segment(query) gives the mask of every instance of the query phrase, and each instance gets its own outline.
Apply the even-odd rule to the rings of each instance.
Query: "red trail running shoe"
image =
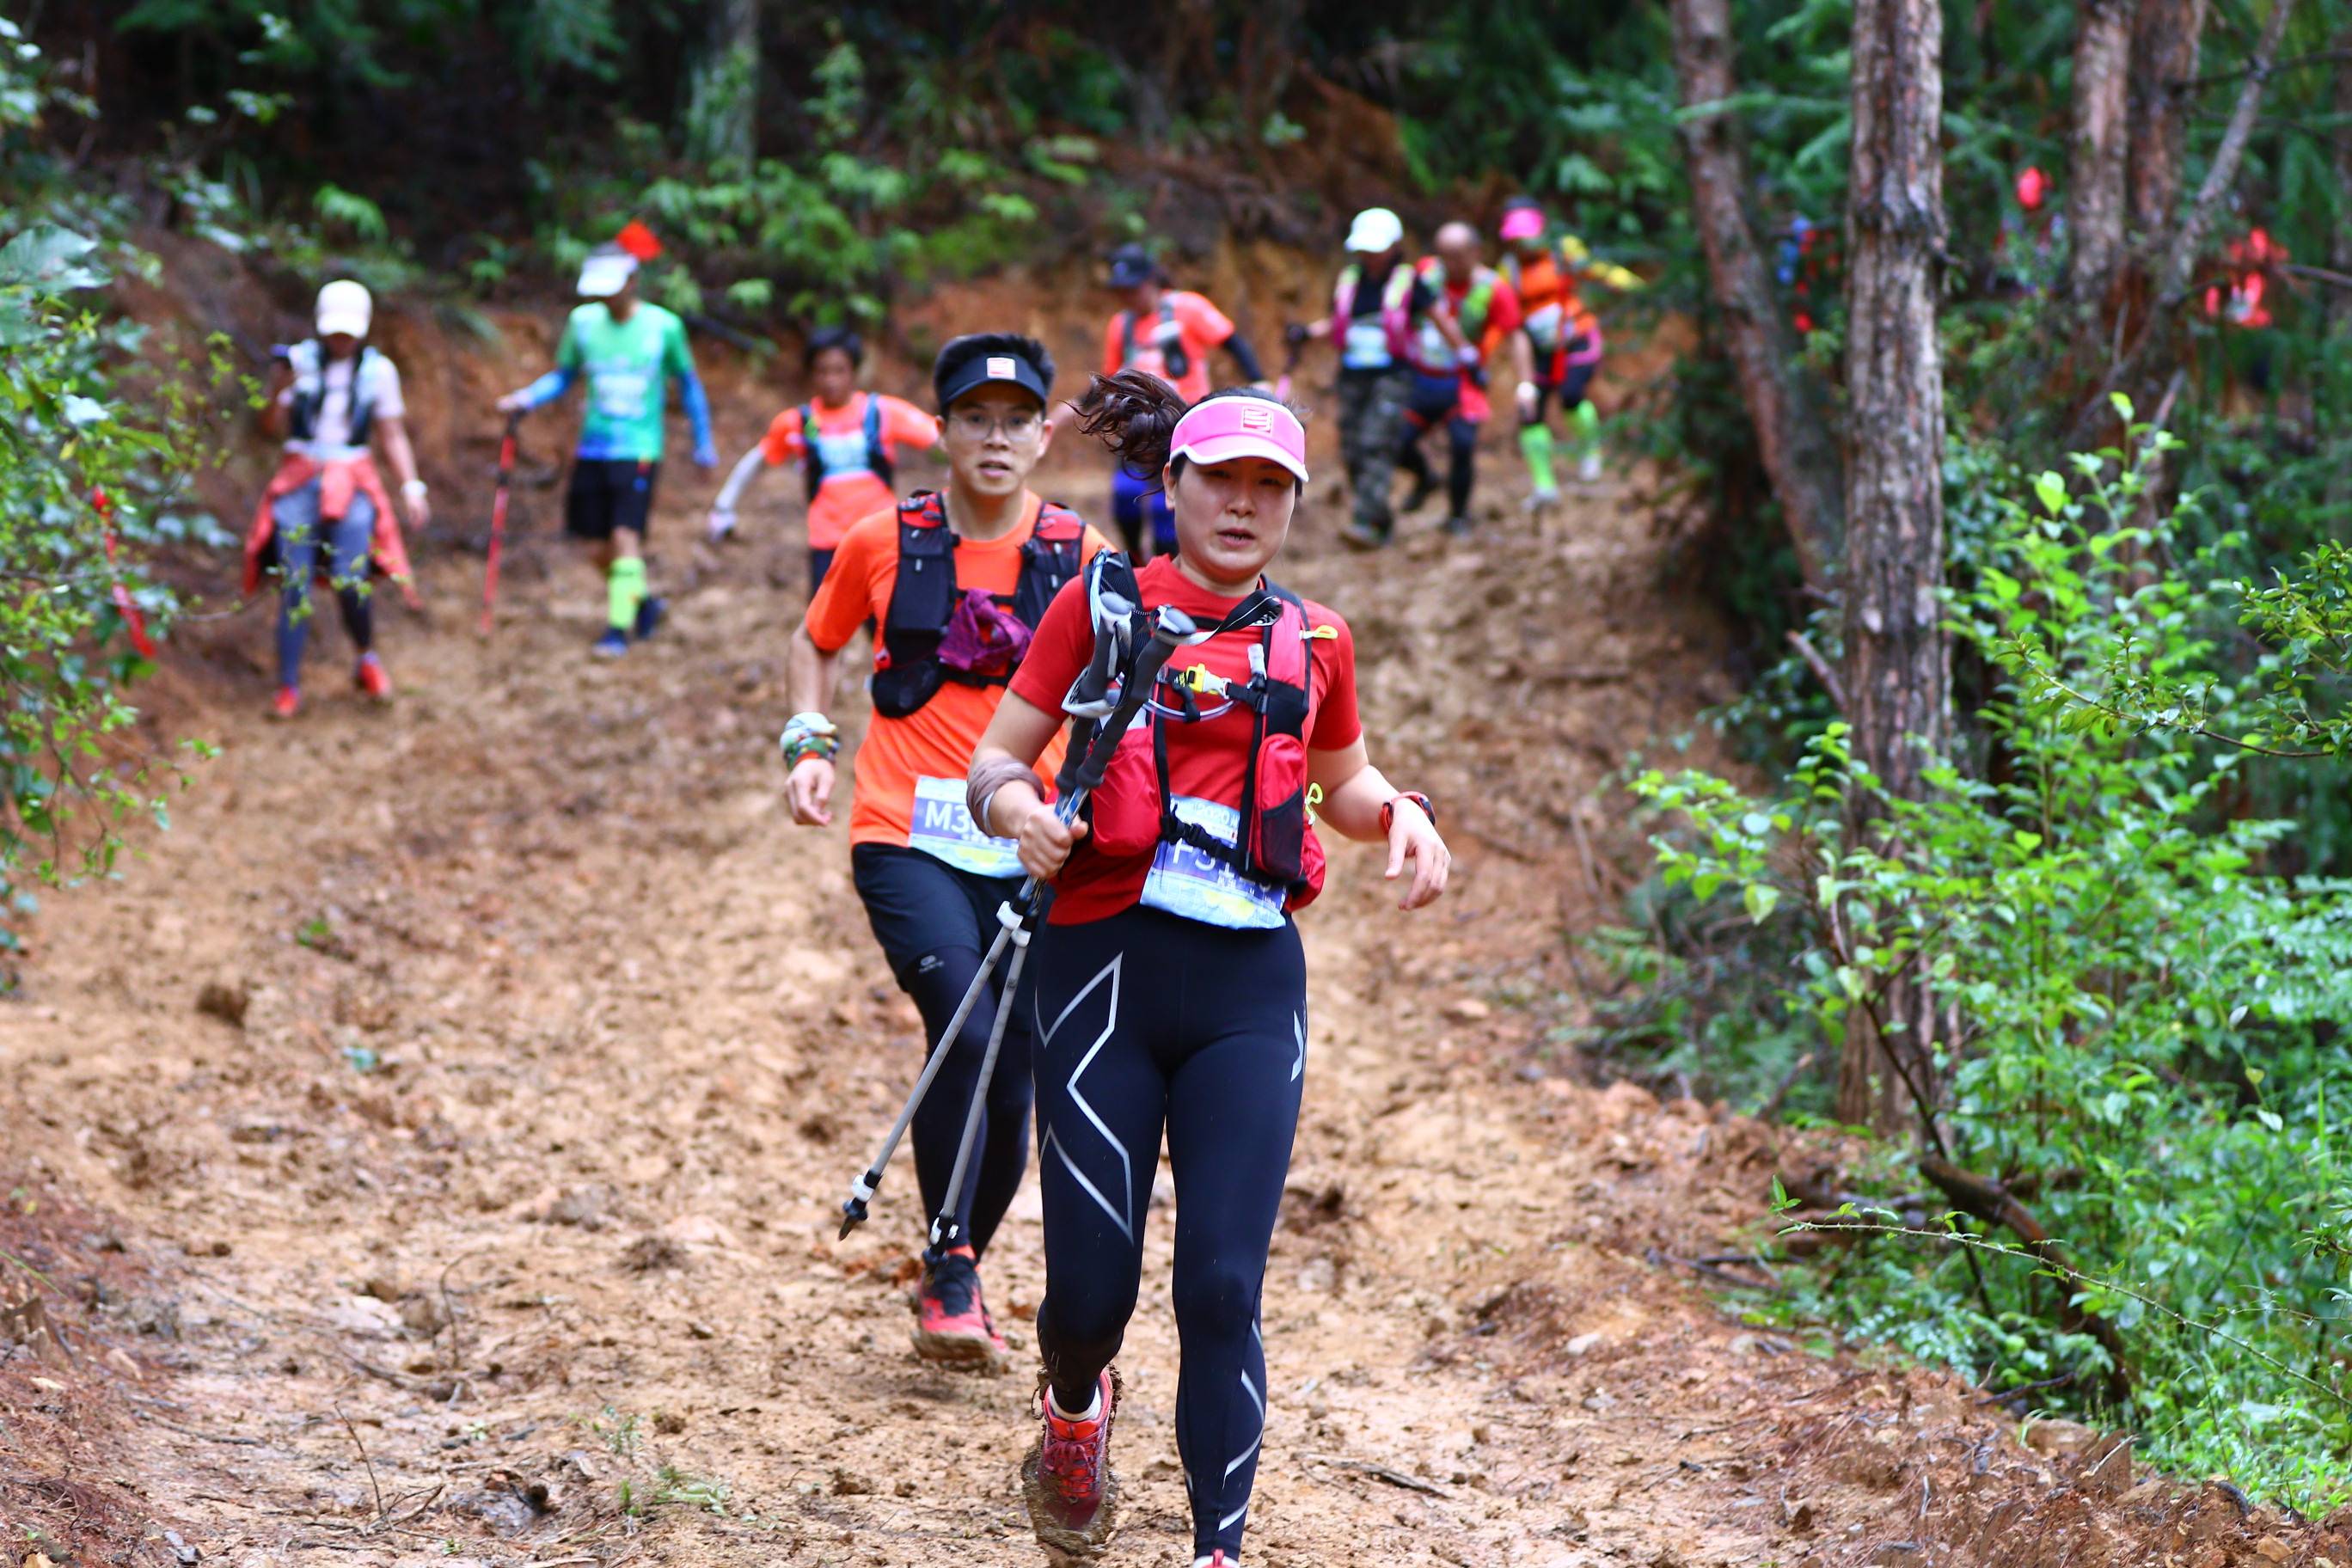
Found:
[[[1042,1433],[1022,1467],[1023,1489],[1037,1539],[1056,1564],[1084,1563],[1099,1557],[1109,1537],[1116,1510],[1117,1486],[1108,1462],[1108,1438],[1118,1394],[1113,1374],[1107,1368],[1099,1376],[1091,1413],[1076,1419],[1059,1414],[1049,1391],[1040,1390]]]
[[[973,1250],[969,1245],[957,1247],[935,1257],[927,1255],[923,1279],[917,1297],[918,1323],[912,1337],[917,1354],[925,1360],[966,1366],[994,1366],[1006,1349],[985,1308]]]
[[[360,658],[355,666],[353,680],[355,687],[372,700],[378,702],[389,702],[394,695],[388,674],[377,655],[371,651]]]

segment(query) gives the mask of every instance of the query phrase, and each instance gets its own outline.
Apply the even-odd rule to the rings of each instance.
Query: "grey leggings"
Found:
[[[342,519],[320,519],[320,484],[316,479],[279,496],[273,503],[274,542],[281,584],[281,605],[276,637],[280,685],[296,687],[312,615],[312,582],[319,570],[322,532],[328,553],[328,575],[336,593],[344,626],[356,649],[363,655],[372,647],[373,625],[368,582],[375,514],[373,500],[363,493],[353,493]]]

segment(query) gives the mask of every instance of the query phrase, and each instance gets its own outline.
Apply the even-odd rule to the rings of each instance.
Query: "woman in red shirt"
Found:
[[[1031,768],[1066,721],[1061,703],[1094,645],[1084,584],[1056,597],[973,757],[971,802],[988,831],[1016,840],[1024,869],[1055,881],[1055,903],[1037,947],[1035,1081],[1048,1280],[1036,1327],[1046,1373],[1043,1435],[1024,1470],[1033,1520],[1048,1549],[1089,1556],[1108,1535],[1115,1499],[1107,1450],[1116,1388],[1108,1368],[1138,1299],[1145,1218],[1164,1131],[1178,1195],[1172,1299],[1183,1352],[1175,1417],[1193,1516],[1196,1564],[1236,1563],[1264,1427],[1267,1382],[1258,1319],[1262,1281],[1300,1106],[1307,1031],[1303,952],[1290,913],[1320,890],[1323,858],[1309,818],[1346,837],[1388,843],[1390,879],[1411,873],[1401,908],[1416,909],[1440,896],[1451,863],[1425,797],[1397,792],[1370,763],[1356,709],[1352,639],[1340,617],[1265,582],[1307,478],[1302,426],[1289,407],[1253,390],[1220,392],[1192,406],[1159,377],[1133,372],[1096,379],[1078,408],[1082,424],[1134,469],[1162,474],[1181,547],[1137,574],[1139,605],[1182,609],[1204,633],[1167,668],[1077,825],[1058,820]]]

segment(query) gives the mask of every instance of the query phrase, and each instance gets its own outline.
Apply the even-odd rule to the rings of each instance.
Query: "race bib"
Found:
[[[821,470],[826,482],[835,478],[868,474],[869,452],[862,426],[844,431],[820,434],[814,445]]]
[[[1358,318],[1350,321],[1343,340],[1342,361],[1345,367],[1354,369],[1385,369],[1392,361],[1386,327],[1378,319]]]
[[[1159,846],[1139,900],[1145,906],[1226,929],[1277,929],[1286,922],[1284,891],[1241,876],[1231,866],[1192,846],[1162,841]],[[1179,819],[1203,828],[1223,843],[1234,844],[1239,830],[1239,811],[1231,805],[1178,795],[1171,803]]]
[[[614,419],[635,419],[644,411],[653,378],[643,367],[628,365],[593,368],[591,373],[593,396],[600,412]]]
[[[960,870],[982,877],[1007,878],[1024,875],[1014,842],[982,834],[967,806],[965,780],[924,777],[917,780],[908,847],[929,855]]]
[[[1456,362],[1455,351],[1433,321],[1424,320],[1418,332],[1418,353],[1423,365],[1433,367],[1449,367]]]
[[[1525,328],[1537,347],[1548,351],[1555,347],[1559,340],[1565,313],[1563,304],[1552,302],[1529,311],[1525,318]]]

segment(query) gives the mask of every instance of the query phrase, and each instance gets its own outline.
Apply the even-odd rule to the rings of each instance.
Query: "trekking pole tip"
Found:
[[[836,1240],[845,1240],[856,1228],[868,1218],[867,1205],[863,1198],[853,1197],[842,1205],[843,1218],[837,1235]]]

